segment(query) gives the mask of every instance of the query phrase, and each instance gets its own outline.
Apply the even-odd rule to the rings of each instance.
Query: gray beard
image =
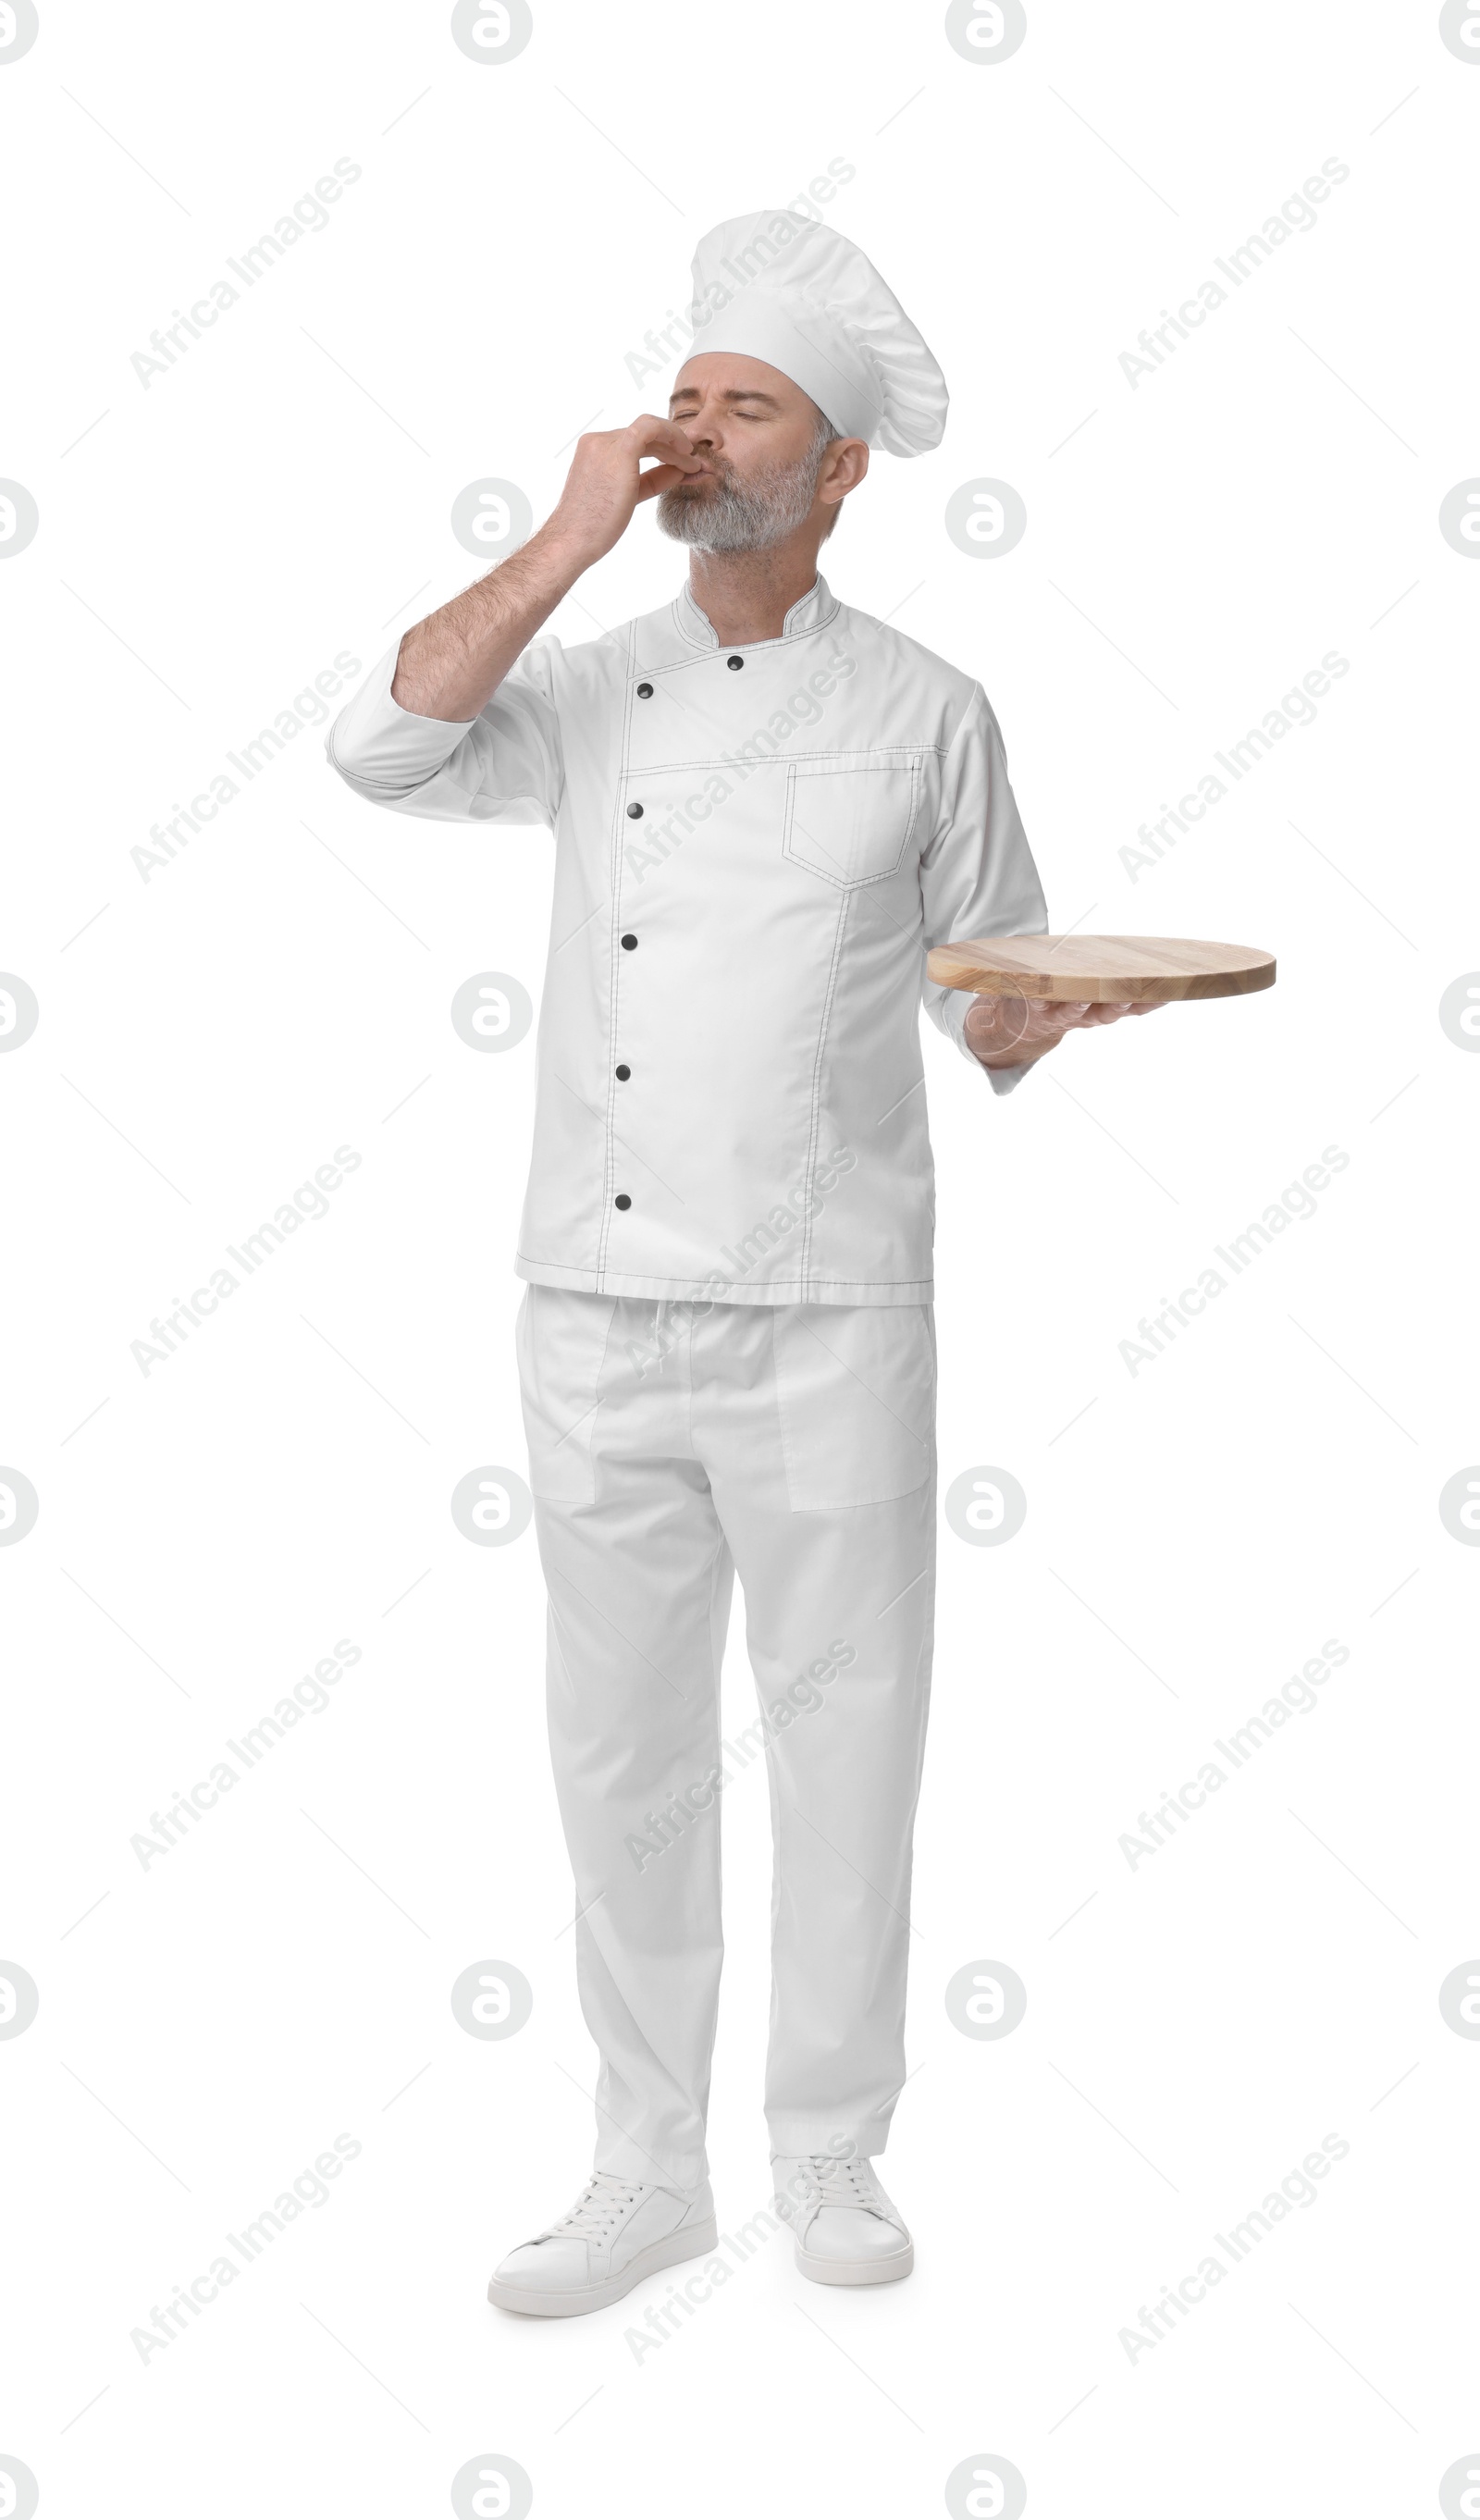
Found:
[[[721,472],[716,485],[699,495],[687,495],[676,488],[660,495],[656,506],[659,528],[670,538],[702,551],[714,553],[757,551],[777,545],[805,520],[811,510],[825,447],[810,451],[790,467],[775,467],[742,484],[730,467]]]

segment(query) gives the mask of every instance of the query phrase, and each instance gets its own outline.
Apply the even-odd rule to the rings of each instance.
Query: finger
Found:
[[[639,474],[637,497],[639,503],[668,491],[690,476],[688,472],[674,465],[665,463],[656,465]]]
[[[641,414],[630,424],[628,433],[637,442],[639,454],[659,454],[680,464],[685,472],[698,469],[699,461],[691,438],[679,424],[649,414]]]

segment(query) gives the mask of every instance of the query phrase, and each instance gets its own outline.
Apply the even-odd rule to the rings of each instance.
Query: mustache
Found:
[[[724,457],[711,450],[700,458],[711,476],[700,491],[696,475],[661,494],[657,502],[658,528],[676,540],[705,549],[734,551],[766,549],[799,524],[810,507],[820,468],[821,450],[815,448],[790,465],[773,466],[747,478]]]

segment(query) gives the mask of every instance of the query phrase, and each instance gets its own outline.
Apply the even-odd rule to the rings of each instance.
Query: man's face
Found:
[[[829,435],[818,408],[798,386],[762,360],[726,352],[709,352],[691,357],[682,370],[670,400],[670,416],[689,435],[703,469],[658,498],[659,527],[676,540],[713,551],[758,550],[780,543],[818,509],[830,518],[833,508],[816,497]]]

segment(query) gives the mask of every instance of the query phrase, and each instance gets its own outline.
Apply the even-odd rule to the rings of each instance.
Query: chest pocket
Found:
[[[843,764],[829,761],[795,762],[788,766],[783,843],[784,854],[819,878],[846,890],[895,874],[905,857],[919,814],[920,763],[907,756]]]

